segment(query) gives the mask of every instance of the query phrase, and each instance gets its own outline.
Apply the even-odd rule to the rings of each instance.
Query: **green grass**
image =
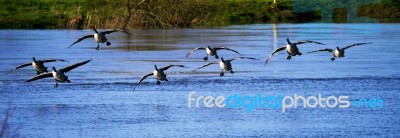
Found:
[[[278,5],[274,6],[271,0],[146,0],[140,6],[134,9],[126,28],[170,28],[212,26],[220,26],[234,24],[244,24],[274,22],[299,22],[317,20],[321,18],[321,11],[302,13],[294,13],[292,9],[292,0],[278,0]],[[0,28],[58,29],[59,28],[72,28],[76,29],[83,28],[89,28],[95,25],[104,28],[122,28],[128,16],[127,0],[0,0],[0,16]],[[363,16],[367,16],[383,20],[388,19],[396,19],[400,18],[400,2],[397,0],[384,0],[380,3],[367,4],[360,7],[358,11],[358,15]],[[300,8],[317,7],[322,7],[337,4],[347,5],[340,0],[336,1],[322,0],[303,1],[308,5]],[[339,21],[343,18],[346,11],[338,9],[334,18],[338,18]],[[143,0],[129,0],[131,5],[136,5]],[[371,1],[380,1],[378,0],[368,0]]]

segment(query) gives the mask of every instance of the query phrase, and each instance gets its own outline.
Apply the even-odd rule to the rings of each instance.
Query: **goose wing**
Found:
[[[170,65],[166,66],[160,69],[160,70],[164,71],[170,68],[171,67],[176,66],[177,67],[188,68],[186,66],[182,65]]]
[[[3,74],[6,75],[8,74],[14,70],[28,66],[33,64],[31,63],[26,63],[24,64],[18,65],[18,66],[12,69],[10,69],[7,73]]]
[[[152,75],[154,75],[154,73],[150,73],[146,75],[141,78],[137,83],[137,85],[141,83],[143,80]]]
[[[356,43],[351,45],[345,46],[347,47],[341,48],[344,50],[354,46],[362,45],[366,44],[370,44],[373,42],[370,42],[366,43]]]
[[[32,78],[24,82],[29,82],[44,78],[50,77],[54,77],[53,76],[52,72],[47,72],[49,73],[43,73]]]
[[[59,69],[63,72],[67,72],[73,69],[85,64],[91,61],[92,60],[86,60],[86,61],[74,64],[61,69]]]
[[[94,36],[92,33],[91,35],[87,35],[80,38],[69,46],[68,48],[69,48],[73,45],[87,38],[94,37]]]
[[[195,72],[195,71],[210,65],[213,64],[219,64],[216,62],[212,62],[205,64],[202,66],[192,71],[194,72]]]
[[[240,55],[243,55],[241,54],[237,51],[226,47],[219,47],[214,49],[219,50],[223,49],[231,51],[236,53]]]
[[[281,47],[280,47],[274,50],[272,54],[266,59],[265,63],[269,63],[268,62],[272,57],[274,54],[287,48],[285,47],[287,46],[283,46]]]
[[[333,52],[333,49],[325,48],[323,49],[317,50],[308,52],[306,53],[311,53],[323,51]]]
[[[256,60],[260,60],[255,58],[249,57],[237,57],[227,60],[230,61],[230,62],[237,59],[247,59]]]
[[[51,62],[60,61],[65,62],[65,60],[61,59],[50,59],[52,58],[48,59],[40,60],[43,62]]]
[[[316,41],[306,40],[301,40],[303,41],[299,41],[294,44],[298,44],[309,43],[314,43],[322,45],[327,45]]]
[[[119,29],[118,31],[126,34],[130,35],[132,34],[128,31],[123,29],[124,30]]]
[[[118,32],[120,30],[111,30],[102,32],[101,33],[105,34],[109,34],[114,32]]]
[[[143,81],[143,80],[152,75],[154,75],[154,73],[150,73],[146,75],[141,78],[137,83],[134,88],[135,91],[136,87],[137,86]]]
[[[126,30],[122,29],[113,29],[115,30],[111,30],[102,32],[101,33],[105,34],[109,34],[115,32],[121,32],[126,34],[130,34],[129,35],[131,34]]]
[[[21,68],[31,65],[32,65],[31,61],[30,63],[27,63],[19,65],[13,69],[10,70],[15,70]]]
[[[194,51],[201,50],[205,50],[205,48],[201,47],[197,47],[199,48],[196,48],[192,50],[189,52],[188,53],[186,56],[186,58],[191,55]]]

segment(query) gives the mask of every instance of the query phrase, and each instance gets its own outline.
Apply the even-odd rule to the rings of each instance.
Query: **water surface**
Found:
[[[66,48],[81,36],[92,33],[92,30],[0,30],[1,60],[0,73],[5,74],[12,68],[21,63],[30,62],[32,57],[41,58],[60,58],[68,61],[47,63],[48,68],[54,66],[58,68],[93,58],[92,62],[67,73],[72,83],[60,85],[58,89],[53,88],[54,80],[50,78],[28,83],[23,82],[37,74],[31,67],[20,69],[0,77],[0,108],[3,112],[9,103],[16,108],[10,120],[10,129],[24,137],[101,137],[196,136],[200,137],[285,136],[346,136],[350,137],[365,136],[399,136],[400,126],[399,111],[400,89],[399,52],[400,24],[256,24],[204,29],[144,30],[132,30],[130,35],[122,33],[112,33],[107,36],[112,45],[107,47],[102,43],[99,51],[95,51],[96,44],[92,39],[84,40],[70,48]],[[287,113],[282,113],[280,109],[257,109],[249,113],[245,109],[213,108],[188,108],[188,95],[190,91],[196,91],[196,96],[241,95],[275,95],[279,93],[286,95],[300,94],[305,96],[318,95],[348,95],[352,101],[362,98],[370,98],[379,97],[384,100],[384,108],[315,109],[307,108],[288,109]],[[254,57],[261,60],[235,60],[233,64],[234,74],[226,73],[224,77],[219,77],[220,70],[218,65],[213,65],[192,73],[192,70],[206,63],[202,59],[205,55],[204,51],[196,51],[189,57],[185,59],[186,53],[196,47],[209,46],[225,46],[237,50],[245,56]],[[288,62],[285,52],[279,53],[265,66],[264,60],[275,48],[286,44],[286,38],[296,41],[305,39],[319,41],[328,45],[304,44],[299,47],[303,55],[294,57]],[[133,91],[134,85],[141,77],[153,71],[155,65],[161,67],[169,64],[182,64],[190,68],[171,68],[167,71],[169,82],[162,82],[160,86],[155,85],[156,81],[151,76]],[[346,49],[346,57],[330,61],[331,53],[305,53],[316,49],[342,47],[359,42],[374,42],[370,44]],[[219,51],[219,56],[228,59],[239,55],[228,51]],[[219,60],[209,57],[211,62]]]

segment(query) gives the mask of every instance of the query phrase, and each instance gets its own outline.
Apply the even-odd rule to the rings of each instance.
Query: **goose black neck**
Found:
[[[97,32],[96,27],[93,27],[93,31],[94,29],[95,33],[98,33],[98,30]]]

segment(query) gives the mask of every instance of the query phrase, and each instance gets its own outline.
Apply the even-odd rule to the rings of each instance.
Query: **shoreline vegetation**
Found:
[[[99,28],[143,29],[156,28],[192,28],[222,26],[237,24],[272,23],[291,23],[314,22],[330,22],[337,23],[360,22],[371,22],[368,20],[352,20],[355,18],[366,19],[372,19],[378,22],[400,22],[400,1],[396,0],[364,0],[360,3],[359,0],[337,0],[333,1],[327,0],[277,0],[277,4],[271,0],[0,0],[1,7],[0,29],[81,29],[90,28],[95,25]]]

